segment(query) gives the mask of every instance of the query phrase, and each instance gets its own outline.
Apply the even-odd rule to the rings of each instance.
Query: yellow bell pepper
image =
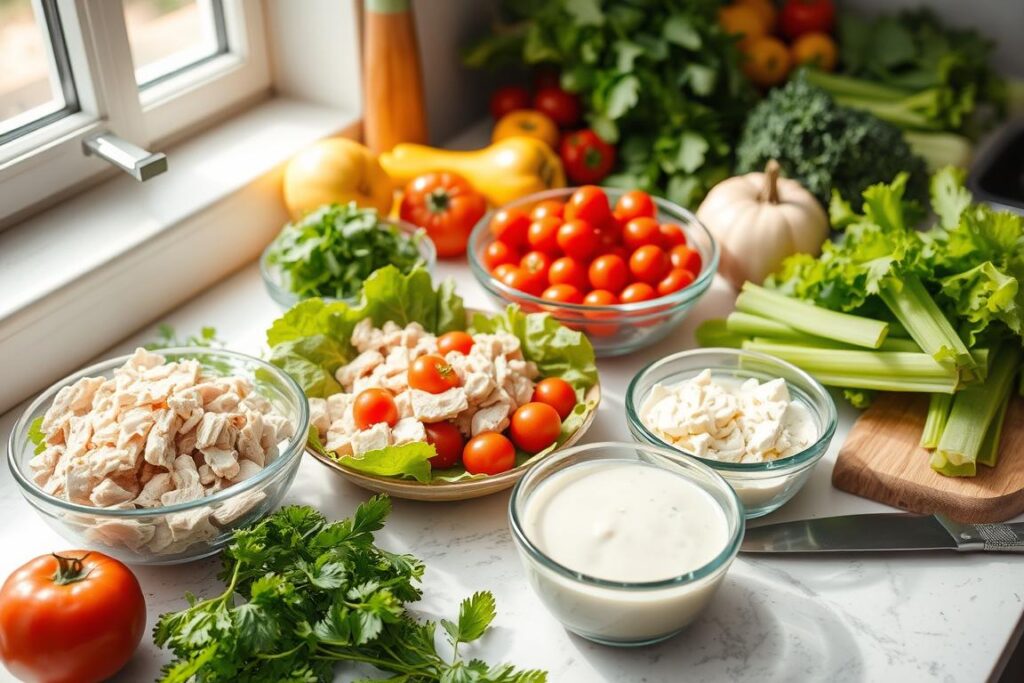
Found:
[[[499,206],[532,193],[565,186],[565,175],[560,159],[546,143],[531,137],[516,136],[503,139],[483,149],[471,151],[457,151],[440,149],[416,144],[398,144],[389,152],[380,155],[379,161],[394,182],[403,186],[419,175],[436,171],[451,171],[463,176],[494,205]]]
[[[504,115],[496,124],[492,134],[492,142],[497,142],[510,137],[519,136],[533,137],[543,141],[553,149],[557,149],[559,138],[559,129],[552,119],[542,112],[534,110],[516,110]]]

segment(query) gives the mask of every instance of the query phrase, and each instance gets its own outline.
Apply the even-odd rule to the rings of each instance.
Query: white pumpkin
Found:
[[[814,196],[794,180],[779,177],[780,167],[776,161],[770,160],[764,173],[751,173],[724,180],[711,189],[697,211],[697,217],[710,231],[718,242],[721,252],[719,271],[734,287],[739,288],[747,280],[761,284],[768,275],[777,270],[785,258],[795,253],[804,252],[817,255],[829,234],[828,217]]]

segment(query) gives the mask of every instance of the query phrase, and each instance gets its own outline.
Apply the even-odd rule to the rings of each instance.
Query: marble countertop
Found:
[[[598,646],[566,632],[546,611],[526,583],[506,523],[508,491],[478,500],[437,504],[399,501],[378,540],[383,547],[413,554],[425,560],[424,597],[415,610],[428,618],[452,617],[459,601],[478,589],[493,591],[499,608],[493,629],[481,643],[466,648],[465,654],[549,671],[552,683],[591,683],[595,681],[832,681],[981,681],[997,679],[1020,634],[1024,595],[1024,556],[940,554],[738,558],[708,610],[683,634],[657,646],[628,650]],[[164,318],[185,335],[212,324],[231,349],[260,355],[265,328],[280,312],[265,294],[254,264]],[[585,441],[630,440],[624,413],[624,395],[629,379],[649,361],[693,345],[692,330],[701,319],[729,311],[733,295],[720,280],[698,305],[677,334],[655,346],[624,358],[599,361],[604,399]],[[29,559],[67,546],[22,499],[6,466],[0,478],[0,577]],[[835,455],[855,415],[848,407],[840,408],[840,426],[828,455],[818,464],[805,488],[786,506],[765,519],[771,521],[891,510],[884,506],[837,491],[829,483]],[[185,591],[208,595],[218,590],[216,559],[181,566],[136,569],[148,602],[151,627],[158,613],[183,608]],[[369,495],[309,458],[301,465],[286,502],[314,505],[332,519],[347,516]],[[128,666],[115,681],[154,680],[166,658],[147,634]],[[468,306],[494,308],[464,266],[441,265],[439,274],[454,276]],[[152,327],[129,339],[105,355],[123,352],[154,337]],[[0,435],[5,442],[21,407],[0,418]],[[352,677],[339,668],[338,681]],[[1,668],[0,680],[13,680]]]

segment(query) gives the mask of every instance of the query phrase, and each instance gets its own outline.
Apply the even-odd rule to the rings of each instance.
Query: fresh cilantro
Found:
[[[489,592],[479,592],[462,602],[457,622],[441,621],[454,651],[450,658],[438,653],[435,642],[436,622],[420,622],[406,610],[406,603],[420,599],[419,583],[425,566],[413,556],[393,554],[375,546],[373,533],[382,527],[391,507],[387,496],[375,496],[358,507],[353,517],[331,523],[310,506],[285,507],[255,525],[237,531],[224,553],[221,578],[228,583],[223,594],[202,601],[188,596],[189,606],[181,611],[161,615],[153,632],[156,645],[169,648],[175,657],[163,670],[163,682],[184,683],[197,679],[207,683],[246,681],[251,683],[291,681],[318,683],[334,680],[335,666],[345,663],[373,666],[398,680],[424,682],[545,683],[546,673],[535,670],[521,670],[507,664],[492,666],[479,660],[464,661],[458,657],[458,645],[483,637],[495,615],[495,600]]]

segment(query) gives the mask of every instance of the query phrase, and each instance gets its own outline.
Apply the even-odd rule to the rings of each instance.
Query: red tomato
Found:
[[[662,246],[668,249],[678,246],[687,244],[685,233],[678,224],[664,223],[659,226],[660,239]]]
[[[514,264],[518,260],[516,252],[504,242],[498,241],[494,241],[486,246],[482,259],[484,264],[490,272],[495,272],[498,266],[505,264]]]
[[[433,394],[439,394],[460,385],[460,380],[454,369],[445,359],[438,355],[428,354],[416,358],[409,367],[408,374],[408,381],[410,388],[421,390]]]
[[[607,254],[598,257],[591,262],[588,271],[588,278],[592,287],[609,291],[613,293],[621,291],[629,281],[629,270],[625,261],[622,257],[614,254]]]
[[[451,422],[446,421],[442,422],[424,424],[428,443],[434,445],[437,454],[428,460],[433,468],[443,469],[455,466],[459,461],[463,452],[465,441],[463,436],[457,427]]]
[[[568,382],[556,377],[542,379],[535,387],[531,400],[552,406],[556,411],[560,419],[564,420],[573,410],[577,403],[577,396],[574,388]]]
[[[531,220],[536,221],[549,216],[562,219],[565,203],[561,201],[553,199],[548,199],[540,202],[534,206],[530,213]]]
[[[449,172],[437,172],[421,175],[407,185],[400,205],[399,214],[403,220],[425,229],[441,257],[457,256],[465,253],[470,232],[476,223],[486,212],[487,204],[483,195],[479,193],[462,176]]]
[[[549,404],[537,402],[530,402],[519,407],[512,415],[509,433],[513,442],[519,448],[529,453],[536,453],[553,444],[557,439],[561,430],[561,419],[556,409]]]
[[[587,268],[578,260],[571,257],[563,257],[554,261],[548,271],[548,280],[551,285],[562,284],[570,285],[582,292],[588,289]]]
[[[474,344],[473,337],[468,333],[461,331],[453,331],[441,335],[437,340],[438,351],[442,355],[446,355],[450,352],[455,352],[464,355],[468,355]]]
[[[565,222],[557,231],[556,239],[559,247],[566,255],[582,260],[586,259],[596,252],[599,245],[599,236],[592,226],[586,221],[577,219]]]
[[[634,277],[639,281],[654,284],[659,282],[665,275],[670,267],[669,257],[660,247],[652,245],[645,245],[635,250],[629,259],[629,268]]]
[[[556,67],[549,65],[540,65],[535,67],[534,66],[532,79],[534,89],[538,90],[547,87],[558,87],[560,83],[560,75],[559,71]]]
[[[393,426],[399,419],[397,408],[390,392],[381,388],[371,388],[362,391],[356,397],[353,404],[353,413],[355,424],[360,430],[367,429],[380,422]]]
[[[702,267],[702,260],[699,252],[685,245],[681,245],[672,248],[670,252],[671,265],[675,268],[681,268],[687,270],[695,274],[699,274]]]
[[[525,254],[520,263],[521,268],[545,284],[548,282],[548,272],[552,263],[552,258],[543,252],[539,251],[532,251]]]
[[[660,280],[657,285],[657,291],[660,296],[666,296],[674,292],[682,289],[688,286],[693,282],[695,278],[692,272],[681,268],[672,268],[663,279]]]
[[[490,99],[490,112],[495,120],[500,119],[507,114],[513,111],[530,108],[531,100],[530,94],[525,88],[518,86],[504,86],[496,90],[492,95]]]
[[[463,450],[463,464],[469,474],[481,474],[494,475],[511,469],[515,464],[515,447],[507,438],[500,434],[493,432],[484,432],[474,437],[467,442]]]
[[[536,274],[530,273],[522,268],[512,266],[501,276],[501,280],[506,286],[538,297],[544,289],[545,277],[538,278]]]
[[[656,213],[656,208],[654,202],[648,194],[640,190],[632,190],[622,195],[616,203],[613,214],[618,221],[624,224],[633,218],[642,217],[655,217]]]
[[[655,219],[648,217],[638,217],[628,221],[623,228],[622,240],[626,247],[631,250],[635,250],[646,245],[660,245],[660,227]]]
[[[540,88],[533,97],[533,108],[547,115],[562,128],[570,128],[578,123],[581,113],[581,106],[577,96],[562,89],[556,85]]]
[[[493,271],[494,277],[502,281],[507,273],[514,270],[518,268],[516,265],[508,263],[502,263],[496,267]]]
[[[610,306],[620,303],[619,298],[612,292],[602,289],[594,289],[584,297],[583,305],[594,306]],[[589,324],[585,326],[585,331],[592,336],[604,337],[614,335],[619,330],[618,325],[612,324]],[[583,313],[586,318],[599,320],[615,318],[619,314],[613,311],[595,311]]]
[[[583,302],[583,296],[577,288],[571,285],[565,284],[554,284],[545,289],[541,296],[545,300],[562,303],[579,304]]]
[[[791,39],[810,32],[830,33],[834,25],[835,13],[835,7],[832,0],[787,0],[783,6],[780,15],[780,26],[784,35]]]
[[[567,221],[578,219],[586,221],[597,230],[604,229],[607,225],[613,222],[611,211],[606,194],[601,188],[593,185],[585,185],[575,190],[566,204],[563,217]]]
[[[655,298],[657,292],[649,284],[642,282],[629,284],[621,293],[620,298],[621,303],[633,303],[645,301]]]
[[[35,558],[14,571],[0,589],[0,656],[9,671],[20,680],[44,683],[97,683],[112,676],[126,664],[143,636],[146,624],[145,601],[137,579],[123,563],[97,552],[74,550]]]
[[[553,216],[549,216],[534,220],[529,225],[527,233],[527,241],[532,249],[552,254],[558,253],[559,249],[556,238],[558,230],[562,223],[561,219]]]
[[[490,230],[497,240],[504,242],[513,249],[519,249],[525,247],[527,240],[527,233],[530,221],[526,212],[519,208],[505,208],[497,211],[491,219],[490,224]]]
[[[573,182],[579,184],[597,183],[604,179],[611,171],[615,162],[615,148],[606,142],[589,128],[563,135],[559,151],[568,178]]]

